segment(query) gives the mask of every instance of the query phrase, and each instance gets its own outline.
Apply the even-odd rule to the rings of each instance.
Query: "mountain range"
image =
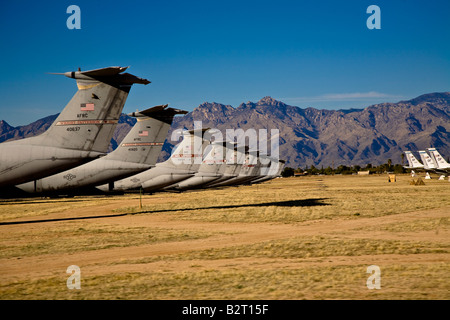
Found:
[[[364,166],[369,163],[375,165],[386,163],[389,158],[394,163],[401,163],[402,159],[401,155],[404,150],[416,151],[435,146],[446,159],[450,156],[450,92],[424,94],[411,100],[394,103],[383,103],[370,106],[363,109],[321,110],[313,108],[303,108],[291,106],[267,96],[256,102],[241,103],[237,108],[214,102],[205,102],[184,116],[175,118],[165,143],[159,161],[167,160],[174,142],[170,138],[173,130],[179,128],[193,129],[194,121],[202,121],[202,126],[221,130],[224,136],[226,129],[269,129],[279,129],[280,158],[286,160],[286,166],[292,167],[319,166],[358,165]],[[12,127],[4,121],[0,121],[0,142],[24,138],[43,133],[58,116],[54,114],[24,126]],[[136,122],[134,118],[122,114],[110,146],[110,151],[116,147]]]

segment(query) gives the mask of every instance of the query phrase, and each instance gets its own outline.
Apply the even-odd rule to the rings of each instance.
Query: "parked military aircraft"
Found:
[[[433,172],[437,174],[445,174],[449,173],[450,168],[450,164],[447,163],[435,148],[428,148],[430,155],[427,154],[427,152],[423,150],[419,151],[420,156],[423,162],[423,164],[418,161],[410,151],[405,151],[409,165],[410,166],[404,166],[404,168],[409,169],[415,169],[418,171]]]
[[[226,142],[213,142],[207,146],[204,152],[205,156],[203,160],[196,173],[191,177],[187,179],[172,185],[165,187],[164,190],[185,190],[190,189],[199,188],[207,184],[217,180],[222,177],[225,169],[226,157]]]
[[[245,154],[245,159],[243,164],[242,164],[240,172],[237,176],[222,182],[214,182],[207,186],[210,187],[219,187],[226,186],[239,185],[244,184],[256,178],[259,174],[259,169],[261,165],[260,161],[258,161],[258,156],[257,152],[250,151]]]
[[[151,83],[149,81],[124,72],[127,67],[109,67],[96,70],[68,72],[63,74],[68,77],[76,79],[78,90],[48,130],[41,135],[20,140],[0,143],[0,187],[12,186],[41,178],[75,167],[104,155],[108,147],[131,87],[134,83],[145,84]]]
[[[405,155],[406,155],[409,166],[404,166],[404,168],[409,169],[420,169],[424,168],[424,165],[418,161],[411,151],[404,151]]]
[[[152,192],[160,190],[165,187],[194,176],[202,162],[203,156],[203,151],[210,141],[203,139],[203,133],[209,129],[205,129],[199,130],[185,131],[182,134],[183,139],[174,150],[168,160],[156,164],[155,167],[127,178],[115,181],[107,185],[101,185],[96,188],[104,192],[115,192],[142,188],[146,192]]]
[[[227,147],[226,162],[222,167],[220,173],[223,171],[222,176],[216,180],[213,180],[212,182],[204,184],[202,187],[207,188],[211,185],[221,183],[236,177],[238,176],[240,172],[245,159],[245,153],[250,148],[246,147],[242,151],[234,142],[231,146],[229,142],[226,146]]]
[[[261,172],[261,176],[251,181],[251,184],[261,183],[266,181],[271,180],[281,175],[281,171],[283,170],[285,162],[284,160],[272,159],[271,158],[270,166],[268,170],[265,170]]]
[[[443,172],[447,173],[450,172],[450,164],[448,163],[447,162],[436,149],[437,148],[428,148],[428,150],[432,158],[436,164],[437,166],[437,170]]]
[[[161,105],[143,111],[130,113],[129,115],[138,118],[136,123],[118,147],[112,152],[105,156],[85,164],[45,178],[23,184],[16,186],[20,189],[30,193],[80,193],[84,189],[98,185],[112,182],[148,169],[155,165],[168,132],[174,117],[177,114],[186,114],[186,111],[171,108],[167,108],[167,105]]]
[[[276,160],[276,164],[278,164],[278,161],[275,159],[271,159],[271,158],[265,155],[259,154],[258,159],[259,169],[256,173],[253,178],[247,181],[247,183],[254,182],[252,181],[258,180],[267,176],[272,168],[273,171],[272,164]]]
[[[211,188],[223,186],[245,184],[250,184],[262,182],[278,177],[281,172],[284,162],[274,158],[262,155],[257,156],[257,161],[254,166],[250,163],[246,163],[242,171],[243,160],[245,157],[245,153],[237,152],[239,148],[235,148],[235,145],[230,143],[231,147],[224,142],[213,142],[207,149],[211,147],[210,152],[206,154],[202,164],[196,174],[192,177],[174,185],[164,188],[164,190],[184,190],[200,188]],[[222,156],[227,154],[231,155],[230,163],[227,163],[226,158]],[[243,173],[239,176],[240,171],[235,171],[238,167]],[[225,173],[227,169],[230,170],[226,176]],[[253,159],[250,154],[247,159]],[[248,147],[244,150],[248,151]],[[232,167],[234,171],[231,171]]]
[[[424,166],[423,168],[427,171],[434,171],[437,169],[437,165],[434,161],[424,150],[420,150],[419,153],[420,156]]]

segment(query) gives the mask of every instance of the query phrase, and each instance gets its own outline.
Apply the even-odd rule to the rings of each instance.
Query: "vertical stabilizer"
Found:
[[[129,116],[137,117],[137,122],[116,149],[108,155],[109,159],[135,163],[141,163],[154,165],[159,157],[162,148],[175,115],[180,114],[186,114],[187,111],[171,108],[167,108],[168,105],[161,105],[147,109],[143,111],[130,113]]]
[[[69,72],[63,74],[68,77],[76,79],[78,90],[48,130],[39,136],[30,138],[29,144],[50,146],[60,148],[106,152],[127,98],[129,91],[134,83],[148,84],[149,81],[124,72],[128,68],[118,67],[109,67],[96,70]]]
[[[24,139],[7,142],[0,144],[0,187],[19,184],[49,176],[77,166],[94,159],[106,152],[131,87],[134,83],[149,84],[148,80],[142,79],[127,73],[122,73],[127,68],[117,67],[111,67],[86,71],[67,72],[63,75],[77,80],[78,90],[48,130],[41,135]]]
[[[201,164],[203,160],[203,151],[210,142],[203,139],[204,133],[210,128],[203,128],[199,130],[182,131],[182,136],[183,140],[174,148],[172,153],[170,157],[166,163],[181,168],[188,170],[194,170],[196,171]]]
[[[426,152],[427,151],[419,151],[420,156],[422,161],[424,165],[424,169],[435,169],[437,168],[437,164],[434,161]]]
[[[423,164],[418,161],[412,153],[413,152],[408,151],[404,151],[405,155],[406,155],[409,166],[408,168],[412,169],[417,168],[423,168],[424,166]]]
[[[448,169],[450,168],[450,164],[446,161],[436,149],[437,148],[428,148],[428,152],[429,151],[431,156],[436,163],[439,170],[440,169]]]
[[[75,168],[70,169],[45,178],[23,184],[17,185],[18,188],[29,193],[38,192],[59,192],[59,190],[77,189],[84,188],[114,181],[134,174],[147,169],[155,164],[167,135],[169,128],[175,114],[184,113],[188,112],[170,108],[166,109],[167,105],[151,108],[132,115],[138,118],[138,120],[118,148],[106,156],[100,158]],[[150,115],[156,118],[149,118]]]

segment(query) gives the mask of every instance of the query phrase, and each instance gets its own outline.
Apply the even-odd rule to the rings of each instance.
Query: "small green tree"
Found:
[[[398,164],[397,164],[395,165],[394,165],[393,169],[394,173],[398,174],[403,173],[407,172],[406,171],[406,170],[402,165]]]
[[[296,173],[302,173],[305,171],[301,168],[298,168],[293,171]]]
[[[334,172],[332,171],[334,171],[329,165],[328,167],[324,169],[324,174],[329,175],[333,174]]]
[[[309,171],[309,173],[314,175],[319,173],[319,170],[313,165],[311,165],[311,167]]]

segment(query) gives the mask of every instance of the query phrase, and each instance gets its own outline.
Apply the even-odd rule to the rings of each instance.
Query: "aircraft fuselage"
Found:
[[[6,142],[0,145],[0,187],[19,184],[32,180],[36,180],[61,171],[87,162],[97,158],[104,154],[99,152],[76,150],[46,146],[30,145],[24,144],[20,145],[16,144],[11,144]]]

